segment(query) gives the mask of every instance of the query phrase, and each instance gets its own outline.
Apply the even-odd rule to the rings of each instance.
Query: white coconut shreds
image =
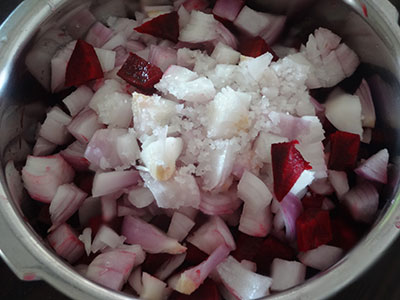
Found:
[[[255,58],[241,56],[240,62],[236,65],[216,64],[214,59],[199,50],[194,51],[183,48],[178,51],[178,65],[196,73],[198,77],[203,76],[211,81],[215,87],[216,95],[211,101],[190,102],[179,99],[171,95],[166,79],[171,81],[171,75],[162,79],[156,87],[160,87],[160,95],[146,96],[134,93],[132,106],[134,117],[134,126],[143,147],[162,136],[181,137],[184,143],[183,149],[177,161],[176,181],[183,174],[192,174],[202,179],[199,184],[202,189],[207,190],[217,189],[230,180],[232,170],[239,164],[245,164],[244,168],[257,172],[263,167],[263,158],[259,157],[253,149],[254,142],[261,132],[269,133],[274,125],[269,118],[270,112],[286,113],[296,117],[316,116],[306,84],[310,67],[287,57],[272,63],[272,55],[268,53]],[[181,77],[175,70],[187,71],[181,68],[173,68],[172,75],[179,81]],[[193,87],[193,93],[201,94],[201,85]]]

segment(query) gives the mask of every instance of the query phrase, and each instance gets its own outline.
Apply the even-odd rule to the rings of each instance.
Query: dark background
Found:
[[[381,259],[375,264],[362,276],[356,281],[338,294],[329,300],[355,299],[370,300],[389,300],[400,299],[400,239],[398,239]],[[26,299],[33,300],[37,299],[46,300],[67,300],[69,299],[42,281],[28,282],[21,281],[12,273],[4,262],[0,261],[0,300],[17,299]],[[20,0],[0,0],[0,23],[4,20],[11,11],[22,1]],[[400,0],[392,0],[396,7],[400,9]]]

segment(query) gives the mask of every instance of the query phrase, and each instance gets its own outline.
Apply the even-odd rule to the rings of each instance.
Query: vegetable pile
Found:
[[[121,17],[119,1],[112,10],[108,3],[91,11],[84,7],[67,20],[69,25],[57,42],[63,46],[50,55],[37,45],[27,56],[27,66],[38,81],[55,93],[68,91],[69,95],[50,109],[39,130],[36,143],[22,170],[23,185],[32,199],[43,203],[41,220],[48,228],[47,241],[56,253],[74,266],[79,273],[108,288],[127,292],[145,299],[253,299],[296,286],[320,270],[325,270],[337,262],[360,238],[377,216],[381,188],[387,183],[388,149],[382,149],[375,153],[363,151],[370,142],[376,119],[370,88],[366,79],[361,78],[352,93],[342,88],[341,82],[355,75],[360,62],[356,54],[333,32],[325,28],[316,28],[298,49],[283,44],[286,16],[256,11],[241,0],[217,0],[213,6],[208,0],[177,0],[173,5],[145,6],[134,14],[134,18]],[[51,74],[35,71],[46,55]],[[312,97],[321,88],[329,92],[327,97]]]

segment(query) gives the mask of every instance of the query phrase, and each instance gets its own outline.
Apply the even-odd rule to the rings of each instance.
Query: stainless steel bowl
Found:
[[[106,289],[82,277],[63,261],[59,259],[27,221],[35,211],[32,202],[18,201],[12,197],[15,180],[5,174],[6,163],[11,160],[21,164],[31,149],[37,124],[44,117],[48,96],[28,74],[24,63],[25,57],[34,42],[41,38],[48,29],[65,26],[65,13],[78,6],[93,5],[90,0],[25,0],[6,21],[0,28],[0,177],[0,241],[1,255],[19,278],[26,280],[43,279],[70,297],[77,299],[131,299],[133,297]],[[398,235],[400,224],[400,200],[398,186],[399,173],[398,168],[399,157],[400,109],[400,30],[397,23],[398,14],[394,7],[386,0],[363,0],[368,13],[367,17],[359,0],[278,0],[260,1],[253,1],[275,12],[286,13],[293,19],[298,18],[298,10],[306,4],[305,20],[298,20],[299,32],[305,27],[313,28],[316,24],[330,28],[341,36],[348,45],[356,51],[365,65],[365,69],[376,103],[379,128],[390,151],[392,165],[390,181],[385,191],[386,203],[373,227],[367,236],[339,262],[328,270],[321,273],[299,286],[271,297],[271,299],[323,299],[335,293],[360,275],[384,253]],[[46,73],[48,67],[44,66],[42,71]],[[131,5],[136,1],[127,0]]]

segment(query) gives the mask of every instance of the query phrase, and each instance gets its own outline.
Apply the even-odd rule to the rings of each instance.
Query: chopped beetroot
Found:
[[[310,208],[305,210],[298,218],[296,222],[297,239],[297,243],[299,251],[307,251],[316,248],[321,245],[326,244],[332,240],[332,232],[329,211],[314,208]]]
[[[262,246],[264,240],[263,238],[253,237],[243,233],[239,232],[236,238],[236,243],[237,247],[231,254],[234,258],[240,262],[241,260],[245,259],[251,261],[253,261],[259,250]]]
[[[304,209],[313,208],[315,208],[320,209],[322,205],[324,198],[324,196],[312,192],[303,197],[301,201]]]
[[[103,78],[104,76],[101,65],[94,49],[93,46],[82,40],[78,40],[76,44],[67,66],[65,78],[65,86],[68,87],[75,86],[79,86],[88,82],[96,79]]]
[[[272,54],[273,56],[273,61],[277,61],[279,58],[269,45],[265,42],[265,40],[258,36],[257,37],[251,38],[247,38],[241,41],[239,48],[240,51],[242,55],[253,57],[257,57],[263,54],[268,52]]]
[[[219,300],[221,299],[216,283],[210,279],[206,279],[204,282],[195,292],[190,295],[185,295],[175,291],[172,293],[169,299],[172,300]]]
[[[187,11],[190,12],[193,10],[202,11],[206,9],[209,5],[210,4],[208,0],[187,0],[182,4]]]
[[[269,235],[263,242],[261,246],[258,250],[254,258],[254,262],[256,262],[257,266],[257,273],[264,274],[269,274],[271,264],[274,259],[277,258],[288,260],[293,260],[295,257],[295,253],[294,249],[289,246],[273,236]]]
[[[155,254],[147,253],[145,261],[144,261],[142,266],[142,270],[150,274],[154,274],[160,267],[160,266],[173,256],[171,254],[163,253],[159,253]]]
[[[178,42],[179,32],[179,17],[178,13],[174,11],[174,12],[163,14],[148,21],[144,23],[140,26],[133,29],[138,32],[151,35],[162,39],[166,39],[176,43]]]
[[[338,131],[330,135],[331,149],[329,161],[329,169],[340,171],[348,171],[353,169],[356,163],[359,150],[360,146],[360,135],[346,132]]]
[[[296,149],[295,145],[298,144],[298,141],[290,141],[292,142],[273,144],[271,148],[272,166],[273,170],[274,188],[274,192],[277,200],[282,201],[284,197],[288,194],[291,189],[304,170],[308,170],[312,168],[309,163],[305,161],[300,152]]]
[[[153,89],[155,84],[159,82],[163,74],[163,72],[156,66],[148,62],[137,55],[132,53],[130,53],[129,57],[118,72],[117,75],[132,85],[138,88],[149,91]]]

